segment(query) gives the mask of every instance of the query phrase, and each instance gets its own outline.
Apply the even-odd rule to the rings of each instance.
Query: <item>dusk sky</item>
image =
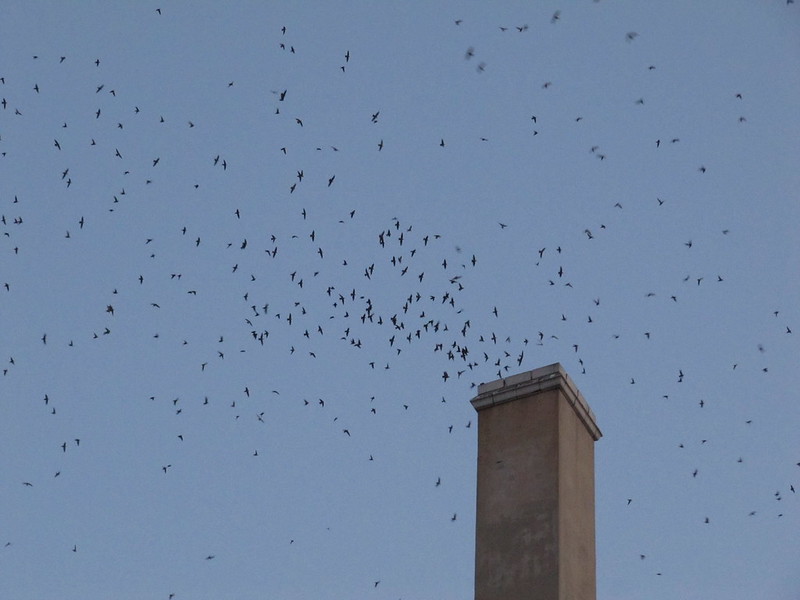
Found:
[[[591,405],[603,436],[595,445],[598,600],[793,599],[800,597],[800,346],[800,68],[800,5],[786,0],[506,2],[86,2],[6,1],[0,28],[0,598],[12,600],[277,599],[469,600],[473,599],[477,416],[470,403],[480,384],[559,361]]]

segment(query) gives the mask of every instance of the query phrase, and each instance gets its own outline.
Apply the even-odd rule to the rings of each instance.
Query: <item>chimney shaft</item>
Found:
[[[478,414],[478,439],[475,600],[596,600],[594,488],[594,444],[601,436],[592,411],[560,364],[556,364],[481,385],[472,403]]]

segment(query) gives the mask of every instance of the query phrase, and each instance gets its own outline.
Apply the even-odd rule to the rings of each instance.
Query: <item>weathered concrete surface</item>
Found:
[[[475,600],[595,600],[594,443],[601,435],[590,408],[559,363],[479,386],[472,403],[478,412],[478,465]]]

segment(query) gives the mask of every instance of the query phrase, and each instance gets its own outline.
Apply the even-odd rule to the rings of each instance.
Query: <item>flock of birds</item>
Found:
[[[118,73],[108,72],[103,55],[79,65],[66,49],[63,54],[31,56],[26,77],[0,75],[0,170],[24,168],[27,157],[15,147],[28,134],[37,143],[35,160],[49,167],[35,176],[60,205],[49,217],[35,194],[3,184],[0,200],[1,306],[20,308],[15,296],[30,298],[30,270],[44,268],[36,251],[42,237],[60,229],[57,247],[65,255],[91,251],[93,235],[106,243],[138,237],[137,248],[108,248],[121,255],[103,275],[103,298],[83,297],[75,305],[84,318],[51,323],[32,333],[33,314],[14,337],[23,349],[0,343],[4,359],[0,386],[34,376],[33,341],[53,360],[114,338],[121,329],[138,344],[150,343],[157,353],[190,357],[179,375],[195,382],[227,380],[229,364],[254,357],[263,363],[296,364],[299,372],[346,356],[371,376],[405,366],[410,355],[436,371],[437,402],[447,404],[453,384],[459,401],[481,382],[540,366],[538,348],[557,346],[580,375],[592,371],[583,353],[595,323],[603,320],[604,298],[588,293],[572,275],[590,244],[597,243],[626,212],[624,200],[608,208],[609,221],[580,225],[577,235],[530,249],[530,276],[539,288],[585,296],[540,327],[510,326],[503,319],[504,299],[476,311],[473,292],[484,278],[481,249],[464,249],[445,225],[404,217],[402,208],[373,228],[375,211],[337,188],[347,185],[348,173],[335,170],[335,161],[310,159],[350,151],[336,142],[309,146],[291,137],[271,144],[285,176],[269,190],[279,205],[267,219],[255,202],[218,193],[245,171],[231,147],[192,149],[204,162],[182,163],[165,139],[172,135],[187,142],[207,124],[193,115],[176,116],[136,97]],[[253,372],[223,399],[203,393],[192,399],[159,390],[145,399],[169,407],[177,417],[223,401],[232,420],[263,424],[270,420],[267,398],[287,398],[291,391],[271,387],[262,372]],[[636,290],[645,302],[676,304],[713,286],[725,286],[727,275],[709,268],[674,282],[668,291]],[[273,90],[263,116],[277,121],[284,132],[313,130],[314,116],[303,113],[294,88]],[[363,113],[363,123],[374,131],[370,152],[389,156],[393,140],[381,127],[387,114],[379,106]],[[71,455],[92,449],[78,436],[47,441],[59,459],[48,478],[60,478]],[[69,71],[67,79],[96,82],[74,91],[78,108],[53,115],[47,112],[63,91],[64,79],[53,67]],[[55,389],[29,399],[55,419],[70,411],[70,401]],[[390,406],[368,393],[362,409],[374,415],[383,410],[414,411],[422,405],[406,398]],[[331,410],[340,400],[300,392],[291,402],[308,409]],[[731,126],[746,126],[746,98],[735,89],[730,91]],[[275,51],[291,56],[302,52],[286,26],[276,32]],[[330,425],[343,438],[356,438],[360,431],[338,414],[331,414]],[[345,47],[335,68],[346,78],[357,68],[358,57]],[[491,67],[471,45],[462,57],[481,76]],[[514,234],[514,223],[504,219],[491,224],[494,238]],[[528,114],[520,117],[537,137],[547,115]],[[792,336],[792,325],[781,311],[774,310],[775,331]],[[16,483],[32,490],[49,485],[42,472]],[[658,152],[682,142],[676,134],[648,142]],[[179,462],[168,457],[152,468],[169,477]],[[769,365],[731,363],[731,369],[769,372]],[[498,27],[502,35],[528,34],[529,25]],[[773,492],[777,503],[796,492],[792,482]],[[611,352],[631,334],[618,330],[610,335]],[[473,427],[473,421],[448,423],[442,434]],[[434,134],[429,145],[450,150],[446,136]],[[586,153],[602,162],[608,154],[597,144]],[[650,211],[667,210],[668,200],[653,197]],[[624,373],[619,380],[635,386],[644,375]],[[237,80],[219,81],[229,94],[237,94]],[[207,317],[221,299],[226,318]],[[186,198],[169,207],[156,206],[176,194]],[[637,44],[638,32],[622,34],[620,42]],[[186,434],[178,420],[173,434],[182,443]],[[382,449],[365,452],[364,461],[376,461]],[[702,470],[695,466],[686,475],[690,480],[703,477]],[[673,374],[677,384],[689,377],[681,367]],[[198,208],[213,212],[214,222],[197,215]],[[682,250],[693,252],[696,240],[686,238]],[[556,10],[549,23],[558,27],[563,15]],[[641,340],[651,340],[651,330],[636,332]],[[635,507],[636,497],[624,497],[620,503]],[[706,166],[698,163],[695,176],[705,176]],[[145,222],[132,234],[128,223],[141,221]],[[445,518],[457,522],[458,511],[450,511]],[[16,540],[0,540],[10,552]],[[211,562],[218,555],[214,551],[201,557]],[[64,551],[80,552],[77,542]],[[441,475],[430,486],[442,487]]]

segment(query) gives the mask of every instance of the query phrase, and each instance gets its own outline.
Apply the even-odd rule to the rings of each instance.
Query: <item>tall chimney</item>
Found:
[[[560,364],[554,364],[481,385],[471,403],[478,413],[478,438],[475,600],[596,600],[594,484],[594,444],[601,436],[591,409]]]

